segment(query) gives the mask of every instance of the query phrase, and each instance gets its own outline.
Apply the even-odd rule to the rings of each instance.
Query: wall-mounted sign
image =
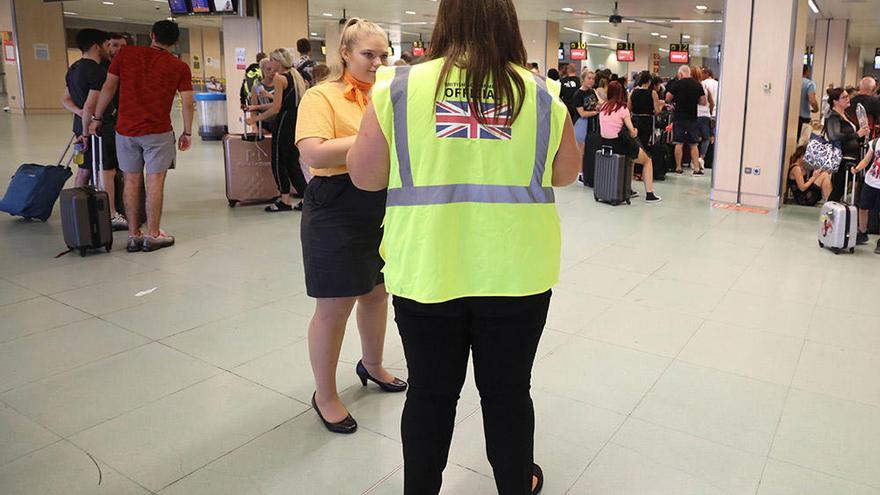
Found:
[[[625,43],[617,43],[617,62],[635,62],[635,47],[634,43],[623,42]]]
[[[246,48],[235,48],[236,66],[236,70],[244,70],[247,68],[246,53]]]
[[[201,69],[201,64],[200,55],[194,54],[192,56],[192,70],[196,71],[200,71]]]
[[[412,50],[413,56],[417,57],[421,57],[425,55],[425,50],[423,41],[414,41],[412,44]]]
[[[13,33],[10,31],[2,31],[2,35],[3,57],[5,62],[11,63],[15,63],[17,59],[16,54],[13,37]]]
[[[564,43],[560,42],[559,44],[558,53],[558,60],[564,60],[565,56],[564,49]]]
[[[33,45],[34,49],[34,59],[42,61],[46,61],[50,60],[49,45],[45,43],[36,43]]]
[[[689,64],[689,44],[670,44],[669,61],[674,64]]]
[[[876,70],[880,70],[880,48],[875,49],[874,69]]]
[[[586,42],[571,42],[570,45],[570,56],[571,60],[587,60],[588,57],[587,46]]]

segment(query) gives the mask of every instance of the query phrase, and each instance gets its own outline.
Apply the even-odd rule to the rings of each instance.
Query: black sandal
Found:
[[[300,202],[292,207],[292,210],[297,211],[302,211],[303,209],[303,201],[300,201]]]
[[[293,211],[293,207],[284,203],[280,201],[276,201],[275,203],[266,207],[264,211],[272,213],[277,212]]]

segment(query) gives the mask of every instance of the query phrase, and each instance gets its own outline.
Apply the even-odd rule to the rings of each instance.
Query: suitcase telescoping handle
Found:
[[[257,121],[256,126],[256,133],[255,140],[259,141],[263,139],[263,132],[262,121]],[[248,132],[247,116],[248,112],[247,110],[243,110],[244,135],[247,136]]]
[[[57,166],[62,166],[65,157],[70,150],[73,143],[76,138],[76,134],[72,134],[71,137],[58,161]],[[72,153],[67,162],[66,167],[68,169],[70,168],[70,164],[73,158],[73,154]]]
[[[95,189],[100,191],[104,190],[104,185],[103,174],[98,172],[104,169],[103,160],[103,140],[102,136],[92,134],[90,136],[91,140],[92,166],[92,181],[95,187]]]
[[[613,147],[605,145],[602,145],[600,149],[600,154],[609,156],[613,154]]]

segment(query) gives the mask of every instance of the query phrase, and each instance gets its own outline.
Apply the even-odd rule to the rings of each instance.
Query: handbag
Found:
[[[804,159],[804,164],[808,167],[814,170],[825,171],[833,174],[839,170],[843,157],[841,148],[821,135],[812,134],[806,148]]]

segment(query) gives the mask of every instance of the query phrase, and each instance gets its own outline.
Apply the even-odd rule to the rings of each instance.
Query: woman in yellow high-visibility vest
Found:
[[[388,188],[382,247],[387,292],[393,295],[396,319],[407,359],[410,386],[402,419],[405,495],[438,494],[454,427],[455,410],[471,351],[482,407],[488,456],[500,495],[524,495],[541,491],[544,476],[534,461],[534,411],[529,391],[532,365],[548,312],[552,286],[558,282],[561,242],[560,226],[552,187],[572,184],[580,170],[580,158],[567,108],[559,99],[559,84],[530,73],[512,0],[441,0],[428,60],[420,65],[380,69],[355,145],[349,152],[347,162],[354,185],[369,192]]]

